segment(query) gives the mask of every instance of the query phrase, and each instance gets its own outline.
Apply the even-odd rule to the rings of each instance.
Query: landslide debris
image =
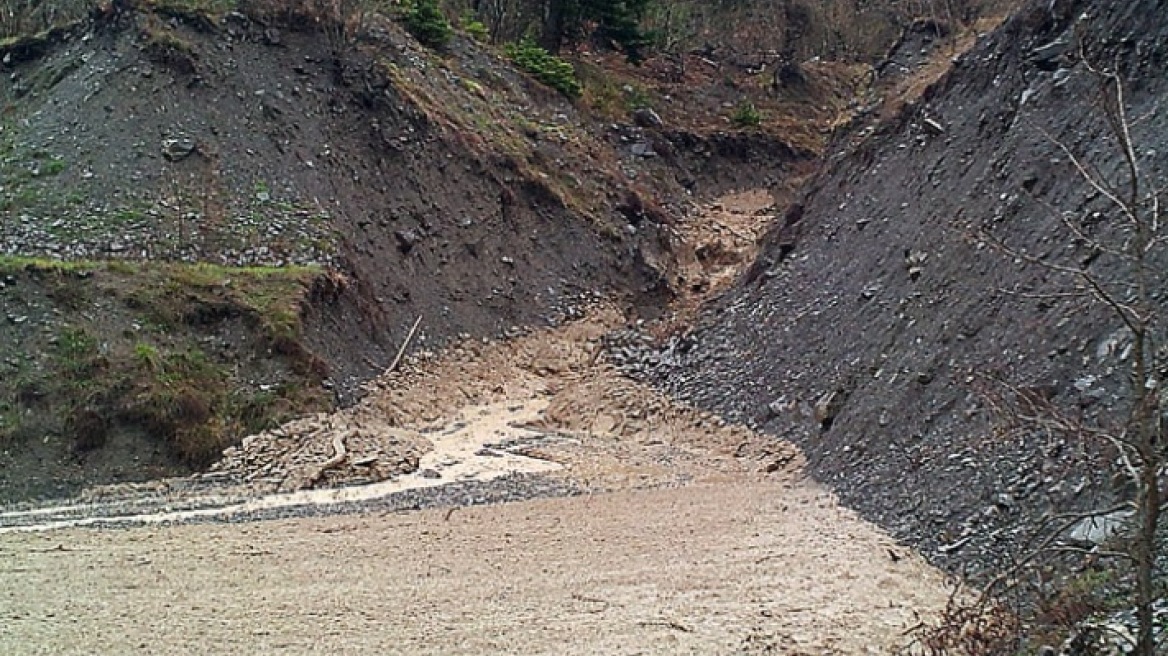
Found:
[[[337,60],[319,35],[228,13],[205,22],[196,14],[159,14],[145,6],[112,22],[84,22],[38,36],[35,52],[18,40],[6,41],[0,79],[0,251],[4,258],[5,378],[0,385],[3,491],[6,500],[72,493],[80,486],[178,473],[206,463],[232,441],[290,417],[351,400],[357,383],[387,363],[417,315],[428,317],[415,344],[427,345],[462,333],[494,334],[516,324],[544,323],[568,314],[593,290],[652,290],[658,275],[643,265],[626,232],[604,227],[611,216],[573,211],[530,170],[503,169],[408,101],[409,89],[389,83],[393,67],[439,70],[446,65],[390,25],[373,47],[398,63],[360,51]],[[526,94],[513,74],[498,81],[508,93]],[[533,122],[556,110],[545,102],[528,112]],[[483,66],[499,66],[480,51]]]
[[[838,491],[843,501],[922,550],[932,561],[977,575],[1002,570],[1048,512],[1103,508],[1118,491],[1109,485],[1110,458],[1099,446],[1033,431],[1000,432],[987,401],[1003,380],[1082,413],[1089,421],[1122,406],[1124,328],[1111,313],[1072,294],[1067,280],[1007,258],[968,236],[987,226],[1001,239],[1041,258],[1064,252],[1091,263],[1088,245],[1067,235],[1058,213],[1106,213],[1108,204],[1090,191],[1046,132],[1109,176],[1121,161],[1093,104],[1099,90],[1087,62],[1117,66],[1128,83],[1128,113],[1141,119],[1132,128],[1145,169],[1162,182],[1168,163],[1165,63],[1168,58],[1168,23],[1161,2],[1033,2],[954,62],[954,68],[885,127],[850,135],[806,194],[772,230],[756,263],[729,294],[710,308],[693,331],[677,335],[651,354],[654,381],[687,400],[801,445],[815,475]]]
[[[104,485],[84,491],[83,499],[93,502],[88,523],[110,522],[109,516],[142,514],[161,505],[174,510],[201,508],[234,514],[257,512],[233,506],[270,495],[284,498],[279,508],[345,503],[394,496],[392,503],[428,503],[427,499],[461,498],[456,491],[410,492],[415,486],[482,485],[470,498],[506,499],[633,486],[671,484],[747,473],[787,471],[801,462],[788,444],[773,442],[709,414],[677,406],[666,397],[622,376],[640,339],[637,331],[624,328],[629,317],[609,301],[596,300],[581,309],[581,316],[555,329],[514,329],[502,341],[464,335],[441,349],[423,349],[396,362],[396,366],[367,385],[363,401],[345,410],[306,416],[274,426],[270,422],[225,451],[206,472],[156,483]],[[682,268],[688,285],[678,302],[679,311],[694,312],[703,298],[727,285],[752,254],[773,198],[763,190],[723,196],[677,226],[689,250],[698,254]],[[204,265],[194,268],[208,278],[206,293],[255,295],[265,287],[219,277],[230,272]],[[54,446],[64,449],[79,473],[96,469],[90,483],[103,483],[93,454],[81,458],[61,440],[46,440],[40,458]],[[126,292],[110,286],[110,265],[91,264],[87,279],[108,295]],[[171,299],[164,290],[145,290],[192,316],[203,317],[198,297]],[[202,387],[246,394],[256,382],[235,375]],[[216,342],[219,321],[187,328],[205,349]],[[125,448],[138,448],[140,458],[165,446],[144,435]],[[145,365],[161,355],[134,343],[132,363]],[[510,480],[519,474],[547,472],[546,462],[567,471],[537,480]],[[141,298],[139,277],[113,278]],[[125,323],[135,318],[112,313],[93,325]],[[279,306],[290,321],[297,297],[289,297]],[[108,351],[115,363],[126,348],[115,342]],[[28,522],[49,515],[16,513]],[[169,326],[176,340],[182,335],[183,324]],[[150,366],[136,366],[129,370],[151,374]],[[151,329],[134,335],[140,340],[150,339]],[[252,366],[245,360],[234,362],[244,372]],[[505,475],[509,478],[493,488],[493,478]],[[231,357],[231,352],[209,351],[216,357]],[[167,374],[167,382],[190,384]],[[263,383],[271,394],[284,389]],[[112,268],[129,272],[129,263]],[[292,406],[274,404],[282,413]],[[34,320],[33,333],[44,329]]]
[[[281,347],[311,364],[313,382],[289,379],[282,365],[248,357],[229,376],[240,395],[265,395],[288,386],[303,390],[310,403],[279,396],[279,413],[321,410],[318,401],[352,403],[364,382],[387,364],[418,317],[424,318],[412,348],[432,348],[465,335],[498,335],[520,326],[553,324],[574,315],[598,293],[631,299],[642,313],[653,314],[679,289],[678,262],[689,256],[671,224],[695,211],[694,201],[728,186],[757,181],[790,195],[794,180],[811,170],[816,152],[772,134],[716,130],[690,132],[678,123],[638,128],[632,115],[595,124],[589,114],[515,70],[493,50],[457,35],[440,54],[423,47],[393,21],[373,15],[343,48],[310,25],[224,2],[180,7],[167,3],[140,2],[26,38],[0,42],[0,253],[17,260],[130,262],[131,278],[155,262],[207,263],[228,270],[298,267],[322,273],[290,312],[298,328]],[[167,448],[143,448],[144,459],[120,466],[94,467],[104,445],[77,458],[70,446],[78,435],[64,426],[27,424],[41,411],[7,393],[6,427],[29,426],[6,444],[9,472],[24,471],[31,479],[69,483],[4,488],[17,496],[60,493],[77,484],[132,480],[181,468]],[[82,320],[89,344],[122,343],[140,322],[132,308],[101,321]],[[89,414],[90,424],[108,426],[109,443],[143,444],[138,424],[122,421],[120,411]],[[237,330],[232,310],[202,312],[192,338]],[[44,315],[91,315],[84,302],[71,309],[40,289],[34,302]],[[197,421],[219,447],[238,438],[240,430]],[[204,296],[181,285],[167,290],[177,302]],[[245,320],[239,340],[267,343]],[[99,374],[91,382],[98,387],[117,387]],[[92,281],[77,282],[84,297]],[[267,424],[248,419],[249,431]]]
[[[0,41],[0,226],[0,253],[56,261],[207,262],[231,270],[301,267],[321,273],[290,312],[298,327],[270,351],[278,361],[288,353],[312,374],[301,380],[292,367],[248,357],[226,374],[231,356],[204,345],[187,350],[211,353],[203,382],[229,380],[230,392],[203,405],[237,408],[234,397],[278,397],[258,412],[188,412],[206,443],[221,446],[288,414],[358,400],[361,383],[384,368],[420,316],[424,319],[413,348],[432,348],[468,336],[514,334],[516,326],[555,324],[578,314],[598,293],[628,300],[643,316],[655,316],[672,297],[691,310],[697,297],[724,284],[706,269],[748,259],[760,221],[713,228],[724,237],[702,241],[687,233],[701,202],[728,189],[767,187],[780,207],[815,166],[829,133],[870,98],[869,64],[810,60],[795,64],[724,48],[664,56],[634,70],[601,53],[575,53],[585,98],[574,105],[511,67],[497,51],[457,34],[438,52],[425,48],[388,17],[374,14],[340,31],[292,12],[260,12],[261,3],[179,3],[143,1],[105,6],[77,23]],[[79,484],[132,480],[205,463],[208,448],[178,464],[171,449],[152,445],[132,464],[94,467],[106,446],[77,452],[78,425],[107,429],[107,444],[150,445],[146,433],[160,432],[115,410],[83,413],[73,424],[36,426],[35,396],[6,392],[6,427],[23,425],[3,456],[35,480],[69,483],[6,488],[18,496],[60,493]],[[132,309],[101,321],[84,320],[87,345],[125,344],[140,322]],[[237,331],[232,311],[207,311],[180,341]],[[88,316],[88,309],[62,307],[51,293],[36,302],[44,313]],[[735,124],[733,113],[748,106],[759,113],[758,125]],[[239,340],[269,344],[246,320]],[[169,290],[175,299],[203,300],[180,287]],[[891,37],[884,26],[865,52]],[[135,407],[118,396],[105,407]]]

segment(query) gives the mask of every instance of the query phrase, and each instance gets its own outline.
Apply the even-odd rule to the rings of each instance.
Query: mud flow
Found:
[[[505,341],[464,340],[439,353],[420,352],[369,384],[366,399],[345,411],[308,417],[246,439],[204,474],[146,484],[98,487],[69,502],[0,512],[0,547],[8,583],[0,594],[6,617],[0,636],[5,653],[196,653],[198,643],[312,654],[323,644],[355,653],[707,653],[884,654],[906,642],[905,631],[943,606],[949,595],[944,576],[872,525],[862,521],[801,472],[805,461],[796,447],[683,405],[623,375],[615,364],[625,317],[604,303],[590,307],[583,318],[553,329],[534,330]],[[752,257],[768,194],[728,196],[679,229],[698,251],[686,273],[703,295],[719,289]]]

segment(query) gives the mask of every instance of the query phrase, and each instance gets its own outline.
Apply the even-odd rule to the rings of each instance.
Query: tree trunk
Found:
[[[1138,639],[1135,653],[1139,656],[1154,656],[1156,638],[1154,630],[1154,605],[1156,598],[1153,578],[1156,552],[1156,538],[1160,509],[1160,498],[1158,482],[1159,459],[1154,456],[1158,446],[1152,439],[1142,445],[1153,447],[1147,455],[1151,458],[1143,466],[1141,472],[1141,487],[1138,508],[1140,513],[1136,565]]]
[[[539,44],[551,53],[558,53],[564,43],[566,26],[567,10],[567,3],[572,0],[547,0],[544,10],[543,28]]]

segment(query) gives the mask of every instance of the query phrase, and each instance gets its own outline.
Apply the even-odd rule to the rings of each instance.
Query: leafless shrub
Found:
[[[924,622],[909,630],[914,639],[908,651],[933,656],[967,656],[1010,653],[1020,631],[1018,616],[1000,604],[983,595],[972,594],[965,587],[955,586],[945,608],[936,620]]]
[[[1047,206],[1063,228],[1063,239],[1091,250],[1091,258],[1040,257],[1000,239],[988,228],[979,229],[973,237],[1018,263],[1044,270],[1068,282],[1061,294],[1072,293],[1094,301],[1124,326],[1129,341],[1122,359],[1127,370],[1127,401],[1099,418],[1059,406],[1043,390],[999,382],[999,392],[985,395],[1007,429],[1032,431],[1065,439],[1103,453],[1118,464],[1118,475],[1127,491],[1113,508],[1055,515],[1035,531],[1035,542],[1017,555],[1016,565],[986,587],[989,595],[1015,590],[1024,581],[1059,565],[1058,554],[1108,559],[1110,565],[1123,570],[1116,583],[1122,587],[1129,583],[1138,629],[1129,646],[1137,656],[1153,656],[1157,649],[1154,622],[1154,604],[1159,596],[1154,579],[1157,534],[1163,502],[1158,478],[1168,462],[1168,443],[1163,432],[1168,421],[1168,351],[1161,346],[1165,328],[1158,294],[1168,283],[1163,267],[1167,237],[1162,218],[1163,181],[1152,180],[1143,166],[1133,134],[1124,80],[1116,68],[1106,69],[1092,65],[1084,52],[1079,57],[1087,71],[1098,83],[1100,101],[1096,109],[1122,163],[1118,174],[1102,174],[1102,166],[1075,153],[1068,145],[1043,130],[1044,135],[1065,160],[1090,195],[1099,199],[1105,209],[1078,216]],[[1076,523],[1117,513],[1130,517],[1130,529],[1108,544],[1086,549],[1060,540]],[[1082,612],[1083,608],[1063,607],[1064,620]]]

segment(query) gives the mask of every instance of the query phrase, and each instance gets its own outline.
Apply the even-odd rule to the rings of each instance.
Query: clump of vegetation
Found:
[[[480,43],[489,43],[491,35],[490,30],[483,22],[476,19],[473,13],[468,12],[461,18],[460,22],[463,29],[471,38]]]
[[[629,111],[633,111],[652,108],[652,101],[645,89],[639,85],[630,84],[623,88],[626,106]]]
[[[328,374],[325,365],[302,345],[299,310],[302,298],[320,272],[310,268],[238,268],[199,264],[60,262],[39,259],[0,257],[0,273],[19,277],[45,290],[60,312],[27,331],[17,331],[15,348],[28,354],[17,369],[0,378],[0,443],[12,444],[53,434],[67,438],[79,454],[104,446],[113,427],[138,429],[163,441],[176,458],[196,468],[210,463],[223,449],[244,435],[273,426],[300,413],[326,409],[331,403],[319,382]],[[241,363],[263,362],[267,385],[241,377]],[[94,298],[115,299],[114,309],[99,317],[92,316]],[[60,290],[80,290],[63,299]],[[222,337],[235,334],[229,347]]]
[[[453,29],[438,4],[436,0],[416,0],[405,15],[404,21],[407,30],[425,46],[434,49],[444,48],[449,42],[453,35]]]
[[[763,118],[762,115],[752,101],[744,101],[739,103],[731,117],[731,121],[736,127],[743,128],[751,128],[760,126]]]
[[[629,119],[629,115],[641,109],[652,109],[654,105],[653,96],[643,84],[634,79],[625,78],[601,67],[582,61],[577,67],[577,73],[582,85],[581,100],[594,114],[616,121],[624,121]]]
[[[567,97],[573,99],[579,97],[582,89],[574,68],[570,63],[554,55],[530,39],[524,39],[516,43],[508,44],[505,49],[506,55],[518,66],[532,75],[541,82],[555,89]]]
[[[45,163],[37,172],[37,176],[54,176],[63,172],[67,167],[66,162],[62,159],[58,159],[54,158]]]

